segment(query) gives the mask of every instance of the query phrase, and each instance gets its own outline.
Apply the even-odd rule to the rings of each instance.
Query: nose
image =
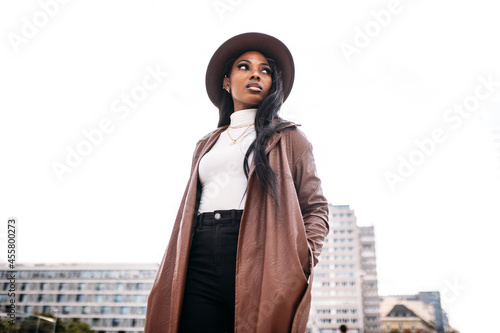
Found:
[[[253,79],[260,80],[260,76],[258,70],[255,70],[252,74],[250,78],[251,79]]]

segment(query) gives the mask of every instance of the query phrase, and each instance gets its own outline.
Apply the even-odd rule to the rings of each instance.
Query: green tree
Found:
[[[95,333],[91,326],[75,318],[74,318],[68,322],[67,321],[65,326],[66,332],[77,333]]]
[[[15,329],[11,331],[12,333],[19,332],[35,332],[38,327],[38,332],[48,332],[52,333],[54,328],[53,323],[39,318],[42,317],[55,319],[53,314],[40,313],[36,313],[32,315],[31,314],[30,318],[21,322],[19,329]],[[95,331],[87,324],[83,322],[76,318],[69,319],[64,321],[57,317],[56,322],[55,333],[95,333]],[[9,332],[8,329],[4,331],[0,330],[0,333]]]
[[[12,326],[12,325],[8,320],[4,320],[0,319],[0,333],[5,333],[9,332],[9,330]]]

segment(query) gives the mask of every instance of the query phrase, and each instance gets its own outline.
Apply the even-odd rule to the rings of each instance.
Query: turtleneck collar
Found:
[[[255,122],[255,117],[257,112],[257,108],[253,108],[255,109],[247,109],[241,110],[234,112],[230,115],[230,126],[235,127],[244,126],[249,125]]]

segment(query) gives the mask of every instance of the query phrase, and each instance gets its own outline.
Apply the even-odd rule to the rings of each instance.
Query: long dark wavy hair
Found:
[[[283,84],[281,71],[273,59],[265,57],[271,67],[272,83],[270,90],[266,98],[262,101],[258,107],[255,119],[255,126],[256,138],[250,145],[244,157],[243,166],[245,175],[248,181],[249,173],[248,158],[252,151],[254,151],[255,172],[260,182],[276,204],[276,209],[279,210],[279,204],[278,200],[279,190],[276,185],[276,175],[270,165],[265,152],[266,145],[273,133],[281,131],[288,125],[293,123],[281,118],[278,114],[282,106],[284,97],[283,90]],[[221,88],[218,127],[230,124],[230,116],[234,111],[233,97]],[[224,74],[229,77],[233,65],[237,58],[236,56],[227,61],[224,67]],[[295,127],[289,127],[286,129],[291,129]]]

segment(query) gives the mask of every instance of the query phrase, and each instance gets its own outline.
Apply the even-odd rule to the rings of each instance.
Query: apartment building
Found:
[[[62,264],[58,265],[17,265],[15,300],[17,318],[21,318],[34,313],[52,314],[61,319],[77,318],[91,325],[96,332],[117,332],[138,333],[143,331],[148,296],[158,269],[158,264]],[[2,291],[0,295],[0,314],[4,317],[9,310],[10,300],[6,291],[11,287],[6,277],[11,274],[7,267],[0,267],[0,275]]]
[[[319,262],[315,269],[312,291],[311,319],[308,328],[309,332],[332,333],[338,333],[340,325],[346,325],[351,333],[380,333],[380,314],[377,278],[374,227],[359,227],[354,212],[348,205],[330,205],[330,232],[325,240]]]

